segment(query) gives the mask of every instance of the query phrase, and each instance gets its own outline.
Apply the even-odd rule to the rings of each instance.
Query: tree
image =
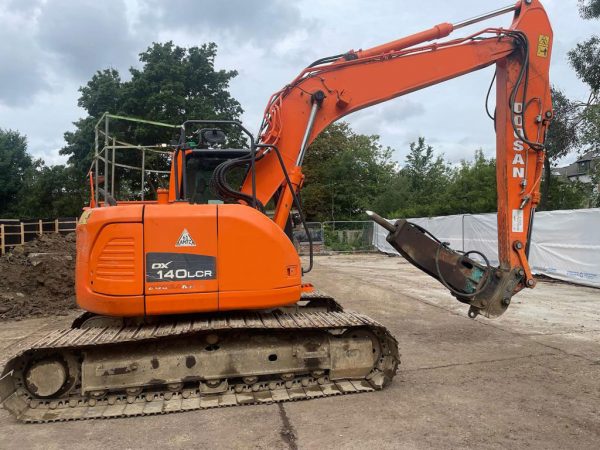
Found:
[[[72,167],[67,167],[63,165],[47,166],[41,161],[34,168],[29,170],[26,179],[26,187],[19,199],[17,206],[18,214],[22,217],[37,218],[41,217],[48,218],[80,216],[81,206],[88,200],[83,197],[76,170]]]
[[[94,142],[94,126],[104,112],[108,111],[114,114],[129,116],[173,124],[183,123],[187,119],[238,119],[243,111],[239,103],[228,92],[229,82],[237,75],[237,71],[215,70],[214,63],[217,52],[216,44],[210,43],[197,47],[184,48],[168,43],[155,43],[140,55],[141,69],[130,68],[131,80],[122,82],[119,72],[114,69],[106,69],[97,72],[87,84],[79,89],[81,95],[77,104],[89,114],[75,123],[75,131],[65,133],[66,146],[59,152],[69,157],[68,162],[75,170],[83,190],[86,185],[85,179],[92,161]],[[118,138],[136,144],[152,145],[167,142],[177,137],[171,129],[124,123],[112,123],[111,130]],[[132,153],[127,160],[127,155],[118,156],[122,163],[139,166],[139,155]],[[147,157],[158,159],[157,155]]]
[[[15,213],[18,209],[18,203],[22,195],[26,192],[25,185],[25,180],[28,173],[36,163],[27,152],[27,144],[26,137],[16,131],[0,129],[0,215],[7,216]]]
[[[496,162],[494,158],[487,159],[481,149],[475,152],[474,158],[472,162],[465,160],[461,161],[460,167],[454,171],[448,187],[444,202],[441,209],[445,208],[445,212],[453,214],[458,213],[488,213],[497,211],[497,194],[496,171]]]
[[[391,160],[392,149],[381,147],[378,136],[369,136],[354,133],[346,122],[331,124],[311,145],[305,158],[303,170],[306,177],[302,195],[305,210],[309,219],[317,221],[355,219],[360,218],[366,209],[373,208],[373,204],[377,197],[385,191],[394,175],[396,165]]]
[[[580,12],[583,18],[588,19],[596,18],[600,17],[600,0],[578,0]]]
[[[540,210],[556,209],[551,206],[554,203],[550,197],[552,192],[559,192],[551,189],[552,182],[555,178],[552,174],[552,168],[558,160],[562,158],[578,147],[579,143],[578,130],[581,120],[580,116],[581,112],[578,104],[568,99],[563,92],[553,86],[552,91],[554,116],[546,138],[546,158],[544,162],[544,171],[543,182],[541,188],[541,197]]]
[[[594,151],[600,156],[600,36],[593,36],[589,39],[579,44],[569,52],[569,59],[579,78],[589,86],[590,92],[587,102],[581,104],[579,135],[584,151]],[[600,0],[579,0],[580,15],[585,19],[600,19]],[[600,164],[596,164],[592,176],[592,185],[591,200],[592,206],[600,206]]]
[[[443,207],[445,194],[450,178],[451,170],[444,160],[442,155],[435,156],[432,146],[426,144],[424,137],[420,137],[417,142],[410,143],[410,150],[406,158],[406,163],[398,175],[397,184],[405,180],[408,196],[403,204],[398,206],[395,215],[399,217],[411,217],[430,216],[443,213]]]
[[[566,180],[556,176],[552,176],[554,179],[549,189],[549,193],[543,209],[546,210],[559,210],[576,209],[588,207],[591,193],[591,189],[589,184],[578,181],[574,181]]]
[[[600,163],[597,163],[593,169],[591,178],[592,182],[592,187],[593,185],[591,196],[590,207],[596,208],[600,207]]]

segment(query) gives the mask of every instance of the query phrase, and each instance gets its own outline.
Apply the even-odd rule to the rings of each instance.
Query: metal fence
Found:
[[[368,252],[377,250],[373,243],[373,237],[374,229],[373,222],[369,221],[328,221],[324,222],[308,222],[309,232],[313,242],[313,247],[315,254],[323,253],[342,252]],[[294,239],[297,243],[301,254],[307,254],[309,249],[309,243],[306,231],[302,228],[297,228],[294,232]]]
[[[67,218],[43,219],[28,219],[24,220],[12,219],[0,219],[0,254],[3,255],[17,246],[22,245],[30,241],[43,234],[54,233],[66,234],[75,231],[77,221],[77,217],[65,217]]]

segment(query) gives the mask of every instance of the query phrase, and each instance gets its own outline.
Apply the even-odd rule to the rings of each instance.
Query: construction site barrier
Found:
[[[529,260],[533,273],[582,285],[600,288],[600,213],[600,209],[583,209],[540,212],[536,213],[533,228]],[[442,241],[450,243],[451,248],[461,251],[477,250],[485,254],[493,265],[498,265],[497,242],[497,214],[471,214],[439,217],[408,219],[412,222],[422,226]],[[398,254],[386,241],[387,232],[383,227],[376,225],[373,240],[374,246],[381,251],[390,254]]]
[[[51,233],[58,233],[65,234],[76,231],[77,217],[67,217],[65,218],[43,219],[26,219],[22,220],[14,219],[0,219],[0,254],[2,255],[11,250],[16,246],[22,245],[36,238],[41,235]]]
[[[313,250],[315,254],[324,253],[372,252],[377,250],[373,244],[373,233],[374,229],[372,221],[326,221],[324,222],[308,222],[307,225],[313,244]],[[309,243],[306,231],[301,226],[294,230],[294,240],[299,246],[299,250],[302,255],[308,254],[308,247]]]

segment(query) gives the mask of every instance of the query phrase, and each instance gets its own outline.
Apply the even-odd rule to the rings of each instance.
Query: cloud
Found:
[[[142,7],[141,15],[144,22],[160,28],[183,28],[189,31],[195,31],[221,38],[241,42],[253,41],[270,48],[281,38],[295,31],[304,23],[297,3],[284,0],[266,0],[254,2],[246,0],[215,1],[211,0],[173,0],[166,2],[159,0],[148,0]]]
[[[31,23],[35,20],[31,8],[35,5],[29,5],[30,8],[25,8],[26,5],[19,5],[22,7],[12,9],[10,3],[0,8],[0,104],[15,107],[19,107],[24,103],[31,100],[35,95],[49,87],[43,68],[44,54],[31,34],[23,31],[30,29]]]
[[[257,126],[269,95],[290,81],[308,64],[317,58],[359,48],[366,48],[422,30],[444,21],[454,22],[492,9],[479,0],[458,0],[454,2],[423,2],[422,6],[401,6],[397,0],[229,0],[225,1],[203,0],[0,0],[0,126],[17,129],[28,135],[31,150],[51,161],[62,161],[55,149],[61,146],[63,132],[70,127],[69,123],[86,114],[77,107],[78,87],[86,83],[96,70],[115,66],[125,78],[127,67],[139,65],[137,54],[153,42],[173,40],[176,45],[187,47],[214,40],[218,45],[216,69],[237,69],[240,75],[232,80],[230,92],[245,108],[244,120],[251,129]],[[480,146],[491,155],[495,145],[493,129],[483,110],[483,101],[491,74],[489,70],[430,88],[353,114],[346,118],[358,133],[381,134],[381,143],[397,149],[396,159],[402,161],[411,141],[422,135],[451,161],[470,156]],[[597,21],[583,21],[578,15],[575,0],[544,0],[556,33],[552,65],[552,82],[573,98],[585,98],[588,90],[576,77],[566,60],[566,52],[578,42],[597,32]],[[505,26],[510,24],[510,14],[457,32],[453,37],[463,36],[486,26]]]
[[[371,129],[370,133],[374,133],[378,134],[390,127],[402,127],[403,122],[410,118],[417,117],[425,114],[426,110],[424,105],[415,101],[408,97],[402,97],[374,106],[364,109],[346,117],[358,128],[364,130]]]
[[[37,39],[45,50],[57,58],[57,63],[72,76],[81,79],[89,79],[96,70],[108,67],[127,68],[135,59],[135,55],[140,49],[141,43],[130,31],[127,20],[125,3],[121,1],[100,2],[96,0],[83,0],[75,2],[67,0],[54,0],[45,4],[41,9]]]
[[[34,12],[43,2],[42,0],[8,0],[6,3],[6,9],[10,11],[17,11],[20,13],[25,13],[30,14]]]

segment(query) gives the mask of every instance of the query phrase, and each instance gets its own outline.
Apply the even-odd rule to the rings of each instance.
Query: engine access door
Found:
[[[203,205],[184,203],[146,205],[144,212],[145,298],[146,315],[163,314],[174,314],[209,311],[216,311],[218,307],[217,238],[217,206],[211,204]]]

